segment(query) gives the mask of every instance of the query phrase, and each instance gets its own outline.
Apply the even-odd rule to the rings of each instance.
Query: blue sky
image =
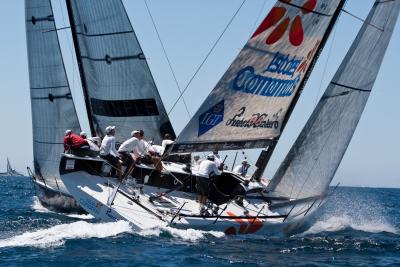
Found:
[[[400,27],[398,22],[369,101],[351,143],[334,179],[333,183],[341,182],[341,185],[387,187],[400,187],[400,126],[398,117],[400,113],[400,92],[398,82],[400,62]],[[24,18],[24,0],[4,1],[0,10],[0,75],[1,79],[0,102],[0,120],[2,127],[0,142],[0,172],[6,169],[6,157],[10,158],[12,165],[21,171],[32,164],[32,147],[31,118]],[[243,0],[204,0],[200,1],[176,0],[147,0],[181,88],[185,87],[187,83]],[[264,176],[271,177],[290,148],[312,111],[363,23],[343,12],[313,72],[302,96],[284,132]],[[223,74],[256,27],[268,12],[275,1],[257,0],[247,0],[235,19],[203,67],[193,81],[184,97],[189,105],[189,110],[193,114]],[[165,105],[168,111],[179,94],[143,0],[124,0],[125,6],[146,56]],[[71,39],[68,30],[59,31],[60,40],[72,91],[83,128],[89,132],[84,112],[78,73],[75,65]],[[364,19],[373,4],[373,0],[348,0],[345,9]],[[170,115],[175,131],[180,132],[189,119],[181,102]],[[64,5],[64,0],[52,0],[58,27],[64,27],[67,23]],[[249,151],[245,153],[251,162],[255,162],[259,151]],[[233,156],[229,155],[228,162],[233,161]],[[238,155],[240,161],[243,155]]]

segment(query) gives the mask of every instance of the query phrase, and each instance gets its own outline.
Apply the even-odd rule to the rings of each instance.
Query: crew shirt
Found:
[[[134,137],[131,138],[127,140],[122,143],[118,150],[118,152],[126,152],[130,153],[136,150],[139,145],[140,141],[138,138]]]
[[[89,146],[88,142],[80,136],[76,134],[72,133],[69,133],[71,134],[65,136],[64,139],[64,150],[66,151],[70,149],[70,148],[74,149],[78,149],[84,146]]]
[[[106,135],[103,139],[100,148],[100,155],[102,156],[106,156],[110,154],[114,155],[112,156],[117,156],[117,152],[115,146],[115,137],[111,135]]]
[[[168,139],[164,139],[162,142],[162,145],[161,146],[165,148],[166,148],[166,146],[171,144],[175,142],[173,141]]]
[[[214,173],[215,175],[219,175],[222,173],[218,170],[217,166],[214,161],[206,160],[205,160],[200,163],[197,173],[198,175],[203,177],[205,178],[209,178],[210,176],[210,174]]]

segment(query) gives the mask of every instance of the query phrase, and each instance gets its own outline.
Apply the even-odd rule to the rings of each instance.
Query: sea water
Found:
[[[249,235],[227,236],[220,232],[207,232],[195,230],[179,230],[172,228],[160,228],[136,232],[125,222],[103,223],[97,222],[89,215],[67,215],[51,211],[40,205],[30,180],[25,177],[0,177],[0,266],[181,266],[341,266],[400,266],[400,189],[360,188],[339,187],[319,212],[318,216],[306,232],[292,236],[277,236]]]

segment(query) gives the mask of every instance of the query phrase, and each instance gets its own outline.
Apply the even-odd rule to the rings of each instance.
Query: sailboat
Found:
[[[256,165],[258,169],[250,181],[226,170],[212,183],[207,214],[199,214],[196,189],[196,173],[191,171],[184,160],[173,162],[164,157],[162,174],[156,172],[152,164],[137,164],[128,184],[108,176],[111,166],[102,159],[62,154],[56,180],[61,180],[66,192],[74,197],[81,207],[95,217],[106,221],[127,220],[137,229],[168,225],[180,228],[194,228],[223,231],[228,234],[247,233],[267,233],[281,231],[288,233],[300,227],[308,216],[315,212],[328,196],[328,187],[351,139],[375,80],[399,12],[400,1],[376,1],[347,55],[291,150],[270,182],[261,177],[318,56],[326,41],[345,2],[320,0],[299,4],[295,1],[278,1],[182,132],[166,155],[201,151],[264,148]],[[158,142],[164,133],[174,134],[145,59],[121,1],[90,1],[68,0],[67,6],[92,135],[103,136],[105,125],[116,125],[122,134],[117,138],[128,138],[132,126],[145,129],[146,134]],[[50,18],[51,5],[45,14],[27,16],[33,26],[37,18]],[[53,19],[41,19],[48,26],[40,31],[55,33]],[[42,100],[51,101],[53,95],[45,91]],[[61,98],[72,103],[72,98]],[[47,86],[54,90],[55,85]]]
[[[11,167],[11,165],[9,160],[7,157],[7,167],[6,172],[0,173],[0,177],[3,176],[14,176],[12,177],[19,176],[24,176],[24,175],[20,173]]]

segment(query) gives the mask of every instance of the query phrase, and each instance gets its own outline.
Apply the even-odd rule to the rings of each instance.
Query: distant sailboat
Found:
[[[0,176],[24,176],[24,175],[18,172],[14,169],[11,166],[9,159],[7,157],[7,166],[6,170],[8,171],[1,173],[0,172]]]

